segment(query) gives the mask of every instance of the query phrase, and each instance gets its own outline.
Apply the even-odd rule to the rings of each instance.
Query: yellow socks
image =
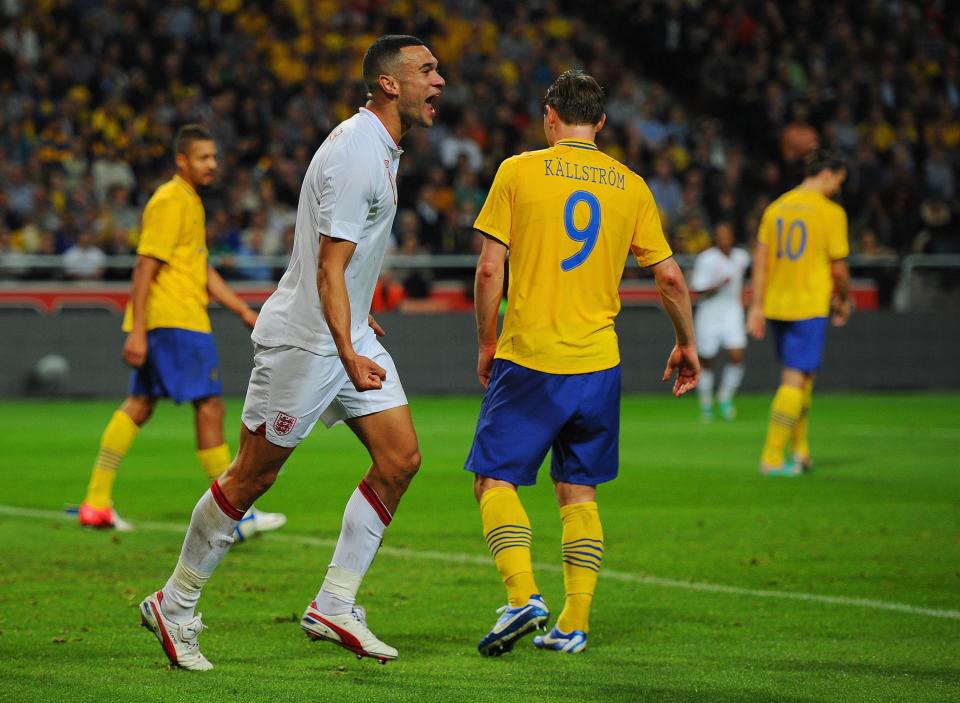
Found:
[[[557,628],[566,634],[578,629],[586,634],[589,630],[589,612],[603,555],[603,534],[596,501],[560,506],[560,513],[563,525],[562,534],[562,548],[565,597],[564,607],[556,623]]]
[[[112,416],[101,438],[100,449],[97,455],[84,502],[98,509],[110,507],[112,503],[112,489],[118,466],[128,451],[139,430],[139,428],[128,415],[120,410],[116,410]]]
[[[532,573],[531,544],[532,534],[529,520],[516,491],[505,487],[498,487],[486,491],[480,499],[480,510],[485,539],[506,587],[510,606],[515,607],[526,603],[532,595],[539,592]]]
[[[205,449],[197,450],[197,457],[204,471],[211,480],[215,480],[226,471],[230,464],[231,460],[229,449],[226,442],[217,446]]]
[[[794,425],[792,435],[792,445],[794,454],[805,458],[809,458],[810,452],[808,437],[809,410],[812,402],[812,397],[813,379],[807,379],[804,384],[802,405],[800,416]]]
[[[797,422],[800,417],[803,404],[804,392],[801,388],[791,386],[781,385],[776,394],[773,401],[767,435],[762,456],[762,463],[767,466],[779,466],[783,464],[783,454],[787,441],[791,436]]]

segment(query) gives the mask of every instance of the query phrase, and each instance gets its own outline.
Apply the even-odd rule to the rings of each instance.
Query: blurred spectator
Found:
[[[113,146],[108,146],[102,156],[93,162],[92,169],[94,192],[98,202],[104,202],[109,191],[112,187],[117,186],[130,190],[136,187],[136,178],[129,163],[121,158],[117,149]]]
[[[956,220],[947,204],[939,198],[929,198],[920,205],[921,220],[924,227],[914,240],[912,248],[915,253],[944,254],[955,254],[960,253],[960,234],[958,230]]]
[[[187,121],[206,121],[218,139],[224,177],[204,197],[213,250],[237,253],[239,225],[256,223],[263,253],[283,254],[305,167],[331,126],[355,111],[365,96],[357,72],[368,37],[387,31],[415,32],[434,49],[448,82],[438,104],[437,128],[411,131],[397,181],[399,207],[416,212],[421,229],[418,244],[434,253],[471,252],[473,244],[465,219],[478,208],[500,162],[509,155],[543,146],[541,99],[544,88],[563,68],[580,65],[600,78],[608,94],[607,122],[597,144],[645,177],[672,238],[697,214],[703,223],[731,217],[743,239],[753,238],[761,206],[797,182],[790,163],[817,142],[848,153],[850,175],[841,197],[851,222],[873,231],[881,244],[906,254],[922,229],[931,234],[918,245],[924,251],[951,247],[931,218],[956,222],[956,170],[960,161],[960,16],[951,3],[904,0],[886,3],[839,0],[833,3],[706,2],[612,0],[603,10],[569,2],[333,3],[321,13],[302,2],[253,3],[176,0],[159,4],[94,0],[86,3],[8,3],[0,40],[0,212],[12,247],[33,251],[53,231],[62,250],[91,230],[110,251],[124,248],[116,228],[135,231],[146,197],[171,171],[170,141],[177,127]],[[215,228],[215,212],[223,210],[227,221]],[[920,202],[926,197],[926,214],[920,223]]]
[[[81,279],[85,280],[102,278],[106,261],[106,254],[94,244],[94,236],[90,231],[80,233],[75,244],[67,249],[63,254],[63,270],[66,277],[72,279]]]
[[[673,248],[679,253],[689,255],[695,255],[709,248],[712,244],[712,240],[703,220],[699,214],[693,212],[676,228]]]

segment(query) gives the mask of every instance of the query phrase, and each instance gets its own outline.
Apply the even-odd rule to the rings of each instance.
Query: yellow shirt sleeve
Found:
[[[830,260],[838,260],[846,258],[849,254],[849,246],[847,226],[847,217],[845,212],[842,207],[836,207],[836,217],[828,235],[828,253]]]
[[[641,267],[648,267],[654,265],[670,257],[672,252],[664,234],[659,215],[653,196],[645,182],[641,181],[641,204],[631,243],[631,249]]]
[[[492,184],[485,202],[474,224],[474,228],[498,240],[508,247],[510,246],[510,238],[517,167],[518,163],[516,157],[511,157],[502,162]]]
[[[137,250],[138,254],[153,257],[165,262],[169,262],[177,245],[181,229],[183,216],[183,209],[174,198],[166,197],[149,201],[143,215],[143,223],[140,240]]]

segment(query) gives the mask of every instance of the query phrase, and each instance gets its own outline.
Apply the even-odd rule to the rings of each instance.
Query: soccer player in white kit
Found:
[[[374,41],[363,58],[363,77],[369,91],[367,106],[335,128],[312,158],[301,189],[294,246],[289,265],[276,290],[265,303],[251,337],[255,344],[254,364],[242,415],[241,440],[238,453],[226,473],[214,482],[195,507],[176,568],[164,587],[140,603],[142,624],[156,635],[173,666],[204,671],[213,666],[200,652],[197,637],[203,626],[195,610],[202,588],[231,545],[234,526],[250,505],[272,485],[285,461],[320,419],[327,427],[344,420],[368,450],[373,463],[346,504],[340,535],[323,584],[300,623],[309,638],[331,641],[357,654],[384,662],[396,658],[397,650],[379,640],[367,627],[364,610],[354,602],[362,579],[372,562],[400,500],[420,464],[419,448],[407,401],[391,357],[376,339],[385,333],[368,313],[397,207],[396,175],[400,156],[399,138],[414,125],[431,127],[436,113],[432,103],[444,86],[435,57],[417,37],[390,34]]]
[[[744,275],[750,264],[749,254],[743,249],[734,247],[734,233],[730,222],[719,222],[714,229],[715,245],[699,254],[695,260],[690,286],[692,291],[699,294],[695,315],[695,331],[702,368],[698,392],[702,422],[713,421],[714,362],[721,347],[727,351],[728,358],[716,396],[722,418],[732,420],[735,416],[733,397],[740,385],[744,372],[744,353],[747,342],[742,292]]]

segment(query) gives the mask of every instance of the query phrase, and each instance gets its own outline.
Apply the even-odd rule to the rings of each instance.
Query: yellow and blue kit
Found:
[[[617,474],[620,382],[620,355],[613,321],[620,310],[619,283],[630,251],[642,266],[654,265],[673,255],[663,233],[655,203],[645,181],[622,164],[598,150],[592,140],[562,139],[550,148],[512,157],[502,162],[474,228],[510,248],[508,299],[490,382],[485,395],[474,444],[465,466],[469,471],[522,485],[533,483],[547,450],[553,448],[552,476],[563,482],[593,484],[612,479]]]
[[[145,364],[132,373],[129,394],[171,398],[180,402],[221,394],[218,360],[208,314],[207,270],[208,266],[204,210],[201,199],[192,186],[177,175],[160,186],[148,202],[144,212],[138,254],[155,258],[163,262],[155,279],[151,282],[147,302],[148,355]],[[128,305],[123,325],[124,332],[132,330],[132,305]]]
[[[846,258],[849,253],[846,215],[842,207],[818,192],[797,187],[786,193],[769,205],[762,216],[758,238],[767,248],[767,275],[764,299],[764,316],[773,321],[773,330],[779,358],[785,366],[807,372],[816,371],[820,366],[825,340],[832,288],[831,262]]]

